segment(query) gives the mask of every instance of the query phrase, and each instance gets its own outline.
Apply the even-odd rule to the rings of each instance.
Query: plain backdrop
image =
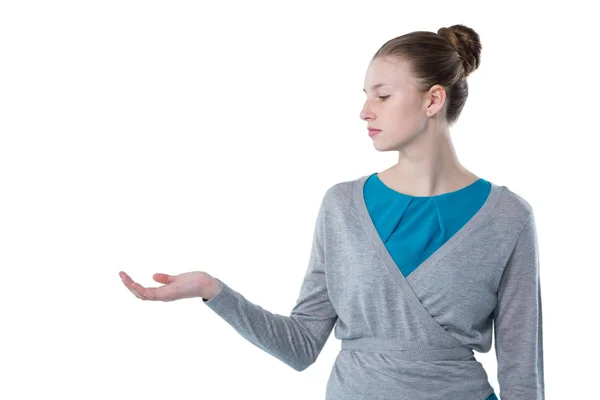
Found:
[[[205,271],[227,283],[249,300],[274,313],[288,315],[296,301],[307,265],[319,201],[330,186],[386,169],[397,161],[397,153],[376,151],[359,114],[365,98],[363,83],[370,58],[386,40],[416,30],[431,30],[462,23],[478,31],[483,45],[481,67],[468,78],[470,93],[463,113],[451,132],[461,163],[479,176],[509,188],[532,204],[537,220],[543,302],[546,399],[591,398],[597,385],[598,257],[598,149],[597,33],[591,2],[505,2],[493,5],[478,1],[384,1],[224,2],[122,1],[5,1],[0,4],[0,217],[1,316],[0,399],[323,399],[328,378],[341,342],[332,335],[314,365],[300,373],[246,341],[198,298],[165,303],[139,300],[126,289],[117,273],[122,269],[143,286],[159,286],[152,274]],[[475,353],[498,392],[494,347],[486,354]]]

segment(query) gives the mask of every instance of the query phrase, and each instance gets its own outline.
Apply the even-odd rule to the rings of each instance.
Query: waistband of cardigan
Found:
[[[465,361],[474,359],[474,354],[472,349],[463,346],[455,348],[441,348],[433,347],[423,343],[394,339],[368,338],[355,338],[351,339],[342,339],[342,350],[355,350],[384,353],[399,359],[413,361],[444,361],[461,360]]]

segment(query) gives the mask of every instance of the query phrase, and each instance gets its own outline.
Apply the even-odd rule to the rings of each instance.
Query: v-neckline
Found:
[[[464,238],[468,236],[483,223],[497,204],[506,186],[499,186],[490,181],[491,187],[490,192],[485,202],[479,209],[461,228],[426,259],[422,262],[406,278],[402,273],[390,254],[380,236],[372,220],[365,202],[364,193],[364,187],[366,180],[373,174],[369,174],[354,180],[352,193],[355,206],[361,223],[376,250],[379,254],[394,276],[407,283],[412,287],[431,267],[435,265]]]

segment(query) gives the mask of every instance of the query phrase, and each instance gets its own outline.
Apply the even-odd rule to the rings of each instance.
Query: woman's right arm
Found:
[[[320,207],[314,232],[309,264],[305,274],[297,301],[289,316],[274,314],[253,303],[222,281],[215,278],[219,285],[215,295],[209,298],[203,298],[203,302],[229,324],[242,336],[255,345],[298,371],[302,371],[315,362],[326,342],[337,320],[337,314],[328,296],[325,273],[325,262],[322,243],[323,237],[323,226],[325,218],[324,201]]]

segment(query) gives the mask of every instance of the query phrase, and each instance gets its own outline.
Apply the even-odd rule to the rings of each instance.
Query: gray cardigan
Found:
[[[221,291],[204,303],[249,341],[296,370],[302,371],[315,362],[335,326],[335,337],[343,342],[330,374],[326,392],[326,400],[426,400],[448,398],[467,400],[481,400],[494,393],[483,366],[475,359],[473,351],[487,352],[491,349],[493,320],[501,400],[544,400],[541,287],[536,227],[532,205],[506,187],[493,184],[487,201],[464,226],[406,278],[393,261],[370,218],[363,196],[363,186],[369,174],[354,180],[338,183],[329,188],[323,198],[317,216],[309,262],[297,301],[289,316],[274,314],[251,302],[220,279]]]

